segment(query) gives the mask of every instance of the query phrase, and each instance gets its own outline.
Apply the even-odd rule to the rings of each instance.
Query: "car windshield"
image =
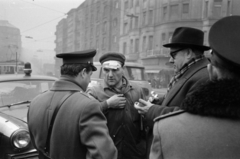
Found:
[[[125,74],[129,79],[130,80],[142,81],[145,80],[144,75],[144,69],[139,67],[127,67],[125,71]]]
[[[0,107],[6,105],[11,105],[11,104],[20,102],[25,101],[30,101],[39,94],[47,90],[52,86],[53,82],[54,81],[43,81],[39,80],[37,81],[18,81],[4,82],[0,83]]]

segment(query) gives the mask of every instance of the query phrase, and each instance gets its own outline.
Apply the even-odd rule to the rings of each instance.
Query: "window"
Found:
[[[117,27],[118,23],[118,19],[116,17],[113,22],[113,27]]]
[[[179,14],[178,9],[178,5],[176,4],[172,5],[170,7],[170,19],[173,20],[177,20],[178,18],[178,12]]]
[[[148,24],[151,25],[153,22],[153,10],[149,10],[149,13],[148,18],[149,16],[148,20],[149,20]]]
[[[221,16],[222,2],[222,0],[214,0],[213,5],[213,16],[216,18],[220,18]]]
[[[126,21],[124,24],[124,34],[128,33],[127,32],[127,25],[128,25]]]
[[[125,10],[128,9],[128,0],[125,0],[124,7]]]
[[[146,51],[146,36],[143,37],[143,38],[142,51]]]
[[[139,6],[139,0],[135,0],[135,5],[138,6]]]
[[[130,53],[133,53],[133,39],[131,39],[130,46]]]
[[[205,0],[204,13],[204,18],[207,18],[208,16],[208,3],[210,2],[206,1]]]
[[[182,13],[185,14],[189,14],[189,3],[184,3],[182,7]]]
[[[127,43],[125,41],[123,44],[123,54],[125,55],[127,52]]]
[[[163,15],[163,20],[167,20],[167,6],[164,6],[163,9],[163,14],[162,17]]]
[[[142,23],[143,27],[146,23],[146,12],[147,11],[143,12],[143,16]]]
[[[105,49],[106,47],[106,37],[103,37],[102,45],[102,49]]]
[[[231,2],[232,1],[228,0],[227,5],[227,16],[231,16]]]
[[[148,48],[149,50],[153,50],[153,36],[149,36]]]
[[[107,31],[107,22],[105,21],[103,25],[103,33],[106,33]]]
[[[139,52],[139,39],[135,39],[135,51],[136,53]]]
[[[166,34],[164,33],[162,33],[162,45],[166,43]]]
[[[135,28],[138,28],[139,19],[138,15],[136,18],[135,16]]]
[[[132,8],[133,6],[133,0],[128,0],[130,1],[129,6],[129,8]]]

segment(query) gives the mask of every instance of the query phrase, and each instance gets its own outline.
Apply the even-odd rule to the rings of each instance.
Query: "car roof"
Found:
[[[145,67],[143,65],[139,63],[129,62],[125,62],[125,65],[123,66],[127,66],[138,67]],[[100,66],[102,64],[99,62],[94,62],[93,64],[97,66]]]
[[[37,75],[25,76],[25,74],[2,74],[4,75],[0,75],[0,82],[14,81],[27,80],[46,80],[55,81],[58,79],[55,77],[41,75]]]

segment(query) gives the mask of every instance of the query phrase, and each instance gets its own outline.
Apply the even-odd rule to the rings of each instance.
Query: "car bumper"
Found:
[[[16,154],[8,154],[7,159],[38,159],[38,152],[36,150],[32,150],[27,152]]]

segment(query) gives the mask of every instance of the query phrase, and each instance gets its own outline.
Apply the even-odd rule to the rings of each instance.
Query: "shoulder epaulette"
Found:
[[[154,123],[155,122],[162,119],[177,115],[185,112],[184,110],[178,110],[176,111],[175,111],[162,115],[159,116],[154,119]]]
[[[79,91],[79,93],[80,93],[86,97],[91,99],[88,94],[82,91]]]

